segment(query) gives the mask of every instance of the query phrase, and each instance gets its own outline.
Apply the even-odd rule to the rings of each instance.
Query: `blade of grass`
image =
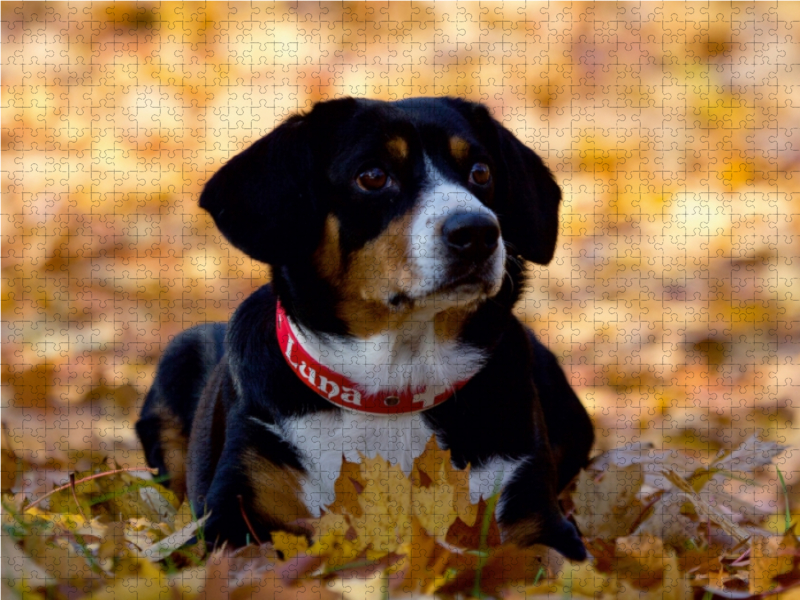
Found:
[[[502,477],[502,472],[497,475],[493,493],[487,501],[482,523],[480,538],[480,552],[477,566],[472,594],[476,598],[484,598],[481,588],[482,569],[487,561],[489,555],[487,542],[489,530],[496,505],[499,500]]]
[[[360,561],[356,561],[339,565],[334,567],[326,568],[323,573],[325,576],[349,569],[355,569],[379,565],[381,561],[379,560],[364,560]]]
[[[791,514],[789,496],[786,484],[783,476],[780,469],[776,465],[776,468],[782,488],[784,497],[785,507],[785,530],[788,531],[791,527]]]

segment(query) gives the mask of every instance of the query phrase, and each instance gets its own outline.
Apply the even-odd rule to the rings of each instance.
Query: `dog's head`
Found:
[[[539,157],[490,116],[482,105],[451,98],[418,98],[389,103],[348,98],[317,104],[308,114],[294,116],[231,160],[207,183],[199,203],[211,213],[222,233],[240,250],[285,272],[312,268],[336,293],[339,315],[351,328],[357,314],[425,310],[437,314],[455,307],[473,306],[501,291],[507,259],[514,255],[545,265],[554,253],[558,226],[559,188]]]

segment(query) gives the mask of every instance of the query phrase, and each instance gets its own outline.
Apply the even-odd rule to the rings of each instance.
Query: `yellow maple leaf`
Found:
[[[276,551],[280,551],[283,555],[284,560],[288,560],[293,558],[299,554],[308,550],[308,539],[304,536],[300,536],[284,531],[274,531],[271,535],[273,545]]]
[[[439,540],[444,540],[451,526],[459,516],[468,525],[475,524],[478,506],[471,504],[469,496],[469,470],[458,470],[452,466],[450,450],[439,449],[436,439],[432,436],[423,452],[414,462],[410,478],[396,465],[379,456],[364,459],[359,463],[344,461],[335,485],[335,500],[327,509],[330,514],[350,517],[346,529],[341,521],[336,521],[337,527],[331,540],[342,540],[345,532],[352,526],[355,536],[350,535],[343,555],[354,556],[357,551],[367,550],[367,558],[376,559],[397,551],[404,543],[413,539],[412,517],[416,518],[422,530]],[[327,533],[323,518],[316,527],[322,537]],[[322,552],[321,547],[315,543],[315,551]]]
[[[90,596],[90,600],[112,600],[119,597],[135,597],[139,600],[160,600],[171,597],[167,576],[159,567],[142,557],[127,553],[123,553],[123,557],[117,569],[117,577]]]
[[[360,464],[343,459],[343,461],[339,475],[334,483],[335,499],[334,503],[327,508],[328,512],[336,514],[347,514],[355,516],[361,516],[362,512],[358,499],[358,495],[364,488],[366,484],[363,478]]]
[[[452,466],[450,450],[439,449],[435,436],[431,436],[423,453],[415,460],[411,475],[413,486],[413,492],[418,503],[415,513],[427,531],[442,540],[446,535],[447,531],[457,516],[469,526],[473,526],[477,515],[477,506],[470,501],[469,486],[469,466],[463,470],[456,469]]]
[[[316,526],[318,533],[312,546],[306,550],[307,554],[315,556],[325,556],[328,569],[335,569],[351,562],[361,554],[365,549],[366,544],[364,538],[352,534],[349,518],[343,515],[325,514],[317,521]]]
[[[411,483],[399,465],[392,465],[383,458],[377,456],[373,458],[364,458],[360,466],[365,486],[358,499],[362,514],[351,519],[360,539],[371,546],[371,551],[366,555],[370,559],[375,559],[397,550],[411,532]]]

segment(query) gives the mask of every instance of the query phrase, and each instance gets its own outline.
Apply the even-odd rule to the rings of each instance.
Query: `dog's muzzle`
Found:
[[[448,217],[442,225],[442,235],[451,255],[458,260],[474,264],[481,263],[489,258],[496,251],[500,234],[499,224],[491,215],[480,213],[460,212]]]

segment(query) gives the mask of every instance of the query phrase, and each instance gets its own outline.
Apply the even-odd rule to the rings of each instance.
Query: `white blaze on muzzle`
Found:
[[[484,214],[497,222],[497,216],[465,187],[446,178],[435,168],[430,160],[426,157],[428,184],[421,193],[411,221],[409,262],[417,276],[407,294],[413,299],[421,299],[448,284],[451,275],[450,270],[458,260],[452,254],[441,232],[444,222],[448,217],[457,213]],[[492,283],[492,294],[497,293],[501,286],[505,260],[505,251],[502,235],[497,244],[497,248],[485,262],[483,269]]]

